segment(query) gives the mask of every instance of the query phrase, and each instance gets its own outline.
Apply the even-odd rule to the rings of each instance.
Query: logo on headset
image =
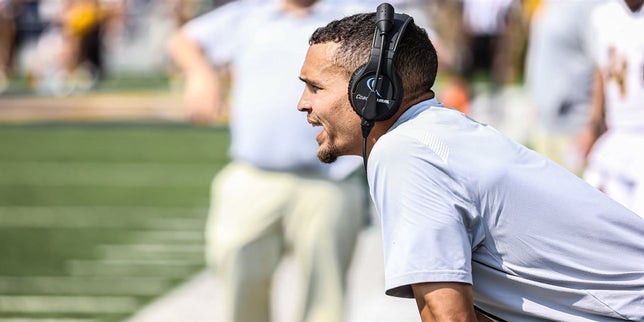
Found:
[[[376,80],[374,77],[367,79],[367,86],[369,90],[373,92],[376,84]],[[377,88],[375,91],[378,98],[383,98],[381,94]],[[378,77],[381,79],[382,79],[382,77]]]
[[[376,81],[374,77],[368,79],[366,84],[368,88],[371,92],[375,92],[377,97],[375,102],[386,104],[390,104],[390,100],[388,99],[384,99],[379,90],[374,90],[376,83]],[[361,100],[367,100],[367,97],[359,94],[357,94],[355,98]],[[382,79],[382,76],[378,78]]]

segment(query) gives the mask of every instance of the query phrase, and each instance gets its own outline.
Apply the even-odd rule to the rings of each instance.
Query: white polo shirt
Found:
[[[458,111],[442,107],[436,100],[429,100],[416,105],[406,111],[389,131],[377,141],[369,157],[368,176],[371,195],[382,220],[386,294],[413,298],[410,285],[425,282],[460,282],[473,284],[475,304],[482,309],[509,321],[541,321],[545,319],[561,321],[605,321],[621,319],[644,320],[644,220],[607,197],[555,163],[504,136],[491,127],[476,122]]]
[[[309,14],[302,16],[296,16],[284,13],[279,1],[246,0],[232,2],[192,20],[184,27],[184,31],[199,44],[214,65],[228,65],[232,67],[234,80],[231,86],[231,117],[230,121],[231,139],[230,153],[232,158],[264,169],[283,171],[303,169],[316,169],[338,178],[360,167],[361,158],[345,156],[332,165],[322,164],[316,157],[318,145],[314,138],[321,129],[311,127],[306,120],[306,114],[297,111],[297,104],[305,85],[297,78],[309,46],[308,40],[316,29],[344,16],[341,6],[330,6],[322,2],[313,6]]]

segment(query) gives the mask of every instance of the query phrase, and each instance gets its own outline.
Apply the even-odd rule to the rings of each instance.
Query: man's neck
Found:
[[[307,0],[282,0],[282,11],[286,14],[299,17],[303,17],[309,15],[314,5],[317,1]]]
[[[644,4],[644,0],[625,0],[626,3],[629,8],[632,12],[636,12],[641,9],[643,4]]]
[[[421,102],[432,99],[436,96],[432,90],[428,92],[419,93],[416,95],[412,95],[409,97],[404,99],[398,111],[390,118],[386,120],[377,122],[376,123],[371,131],[367,141],[367,154],[369,154],[372,148],[380,137],[386,133],[396,122],[404,112],[408,110],[411,107]]]

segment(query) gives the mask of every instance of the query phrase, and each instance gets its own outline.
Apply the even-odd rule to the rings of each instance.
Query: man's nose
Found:
[[[303,112],[308,112],[311,110],[311,106],[310,101],[309,101],[303,96],[298,102],[297,107],[298,111]]]

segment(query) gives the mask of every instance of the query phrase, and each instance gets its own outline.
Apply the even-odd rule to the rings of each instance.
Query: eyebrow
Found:
[[[316,87],[320,87],[322,86],[318,83],[312,80],[307,79],[300,76],[298,78],[303,82],[309,85]]]

